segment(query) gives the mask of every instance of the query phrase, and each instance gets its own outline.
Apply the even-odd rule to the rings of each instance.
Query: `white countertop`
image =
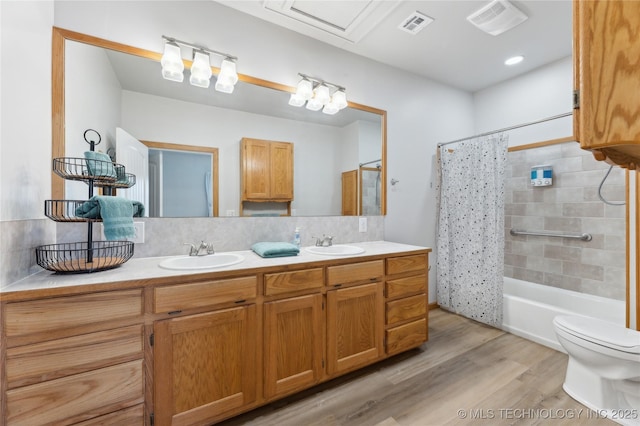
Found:
[[[382,255],[411,251],[430,249],[425,247],[382,241],[350,243],[347,244],[365,249],[365,253],[345,256],[323,255],[313,254],[302,248],[298,256],[271,258],[262,258],[250,250],[230,252],[244,256],[244,261],[237,264],[203,270],[168,270],[158,266],[162,260],[176,256],[160,257],[135,258],[114,269],[92,273],[76,274],[57,274],[44,270],[0,289],[0,295],[17,292],[62,288],[84,285],[116,283],[137,280],[143,280],[163,278],[175,276],[184,276],[215,272],[216,273],[277,266],[292,265],[314,262],[323,262],[335,260]]]

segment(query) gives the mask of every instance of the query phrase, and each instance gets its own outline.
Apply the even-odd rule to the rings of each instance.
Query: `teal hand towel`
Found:
[[[111,178],[115,179],[117,176],[116,172],[110,157],[106,154],[93,151],[86,151],[84,154],[87,163],[88,173],[92,176],[104,178]]]
[[[299,248],[295,245],[290,243],[284,242],[260,242],[256,243],[251,247],[254,252],[262,257],[266,258],[279,257],[292,256],[296,256],[299,252]]]
[[[77,207],[76,211],[76,215],[87,218],[102,218],[104,233],[107,240],[121,240],[135,237],[135,230],[133,222],[134,210],[134,202],[123,197],[109,196],[94,196],[88,201]],[[144,206],[141,211],[144,212]]]

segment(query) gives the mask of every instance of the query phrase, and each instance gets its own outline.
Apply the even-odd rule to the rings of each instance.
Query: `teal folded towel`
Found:
[[[132,217],[137,216],[142,216],[144,213],[144,207],[142,203],[121,197],[111,196],[95,196],[76,208],[76,215],[85,218],[102,218],[104,233],[107,240],[120,240],[135,237],[135,230]]]
[[[295,245],[291,243],[283,242],[260,242],[256,243],[251,247],[254,252],[262,257],[266,258],[279,257],[291,256],[295,256],[300,252],[299,248]]]
[[[86,161],[89,175],[98,177],[115,179],[117,177],[116,172],[110,157],[106,154],[93,151],[86,151],[84,154]]]

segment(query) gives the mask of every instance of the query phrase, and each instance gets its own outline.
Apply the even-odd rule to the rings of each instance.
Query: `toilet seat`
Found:
[[[581,339],[613,349],[623,352],[640,355],[640,332],[622,327],[608,322],[589,317],[573,316],[556,316],[553,321],[556,326],[564,331]]]

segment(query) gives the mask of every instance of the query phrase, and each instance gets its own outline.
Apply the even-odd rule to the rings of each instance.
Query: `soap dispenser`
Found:
[[[296,227],[294,233],[293,244],[295,244],[299,249],[301,245],[300,229],[299,227]]]

